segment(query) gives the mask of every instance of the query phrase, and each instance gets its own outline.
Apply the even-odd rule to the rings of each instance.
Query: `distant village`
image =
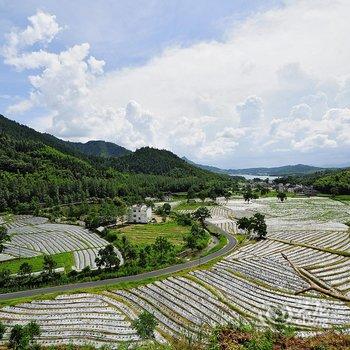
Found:
[[[312,185],[306,186],[308,185],[294,184],[286,183],[286,184],[267,181],[266,180],[262,180],[258,181],[255,180],[251,182],[253,190],[255,188],[264,188],[269,191],[273,191],[282,192],[293,193],[308,196],[313,196],[317,195],[318,192],[316,191]]]

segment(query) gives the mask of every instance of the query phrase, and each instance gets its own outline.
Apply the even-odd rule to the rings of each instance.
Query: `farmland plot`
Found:
[[[112,343],[116,345],[125,342],[141,342],[136,332],[131,326],[131,321],[136,317],[134,312],[126,306],[109,297],[89,294],[77,294],[73,295],[60,296],[53,300],[48,300],[36,301],[29,303],[20,304],[15,307],[4,307],[0,312],[0,318],[5,325],[11,326],[15,324],[25,324],[34,320],[41,326],[42,333],[38,342],[44,346],[68,344],[81,345],[87,344],[92,346],[101,347]],[[157,334],[158,340],[163,340],[161,336]],[[9,335],[8,331],[5,335],[5,340]]]
[[[91,269],[96,269],[95,259],[100,249],[106,246],[108,242],[89,230],[72,225],[47,223],[48,219],[28,216],[14,216],[11,221],[5,224],[11,237],[11,241],[5,244],[5,250],[0,256],[0,261],[4,261],[21,257],[32,257],[44,254],[51,255],[67,252],[74,252],[75,266],[74,268],[78,271],[89,265]],[[123,259],[119,251],[116,251],[122,264]]]
[[[156,338],[162,342],[168,337],[195,336],[219,324],[234,323],[241,318],[255,323],[260,326],[268,326],[276,307],[288,313],[288,322],[296,326],[302,334],[336,326],[347,327],[350,323],[350,306],[345,302],[311,291],[297,295],[295,293],[310,286],[280,254],[284,253],[295,265],[302,267],[321,280],[345,295],[350,291],[349,257],[341,254],[342,250],[349,251],[349,232],[342,224],[347,208],[337,207],[338,217],[334,211],[330,220],[324,220],[323,212],[328,210],[333,205],[319,206],[319,213],[315,212],[314,205],[310,203],[300,211],[300,218],[296,217],[296,212],[290,213],[288,208],[270,212],[268,223],[268,238],[260,242],[243,246],[222,259],[209,269],[197,269],[183,276],[174,276],[129,290],[111,290],[100,295],[86,294],[62,296],[50,301],[35,302],[4,308],[0,311],[0,317],[9,325],[34,319],[42,324],[44,331],[39,340],[44,344],[73,342],[79,344],[91,341],[97,346],[118,344],[120,337],[128,336],[132,342],[139,342],[137,336],[127,322],[145,310],[153,313],[158,322]],[[225,210],[213,212],[213,219],[218,221],[228,219],[235,210],[232,203],[228,203],[230,211]],[[254,203],[257,208],[268,206],[265,201]],[[324,202],[313,199],[315,206]],[[112,314],[114,331],[107,328],[112,326]],[[92,336],[84,338],[90,331]],[[97,337],[109,333],[102,339]],[[282,211],[287,211],[284,219]],[[41,303],[47,306],[42,308]]]

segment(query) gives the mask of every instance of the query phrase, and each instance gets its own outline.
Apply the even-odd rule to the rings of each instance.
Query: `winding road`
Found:
[[[102,280],[86,282],[80,282],[72,284],[61,285],[21,291],[2,294],[0,294],[0,301],[8,300],[18,298],[37,296],[49,293],[64,292],[70,291],[83,288],[89,288],[105,286],[122,282],[134,282],[149,278],[160,277],[164,275],[180,272],[180,271],[199,266],[228,253],[236,246],[237,242],[233,236],[223,231],[221,232],[227,239],[227,244],[221,249],[204,257],[193,260],[161,269],[130,276],[126,276]]]

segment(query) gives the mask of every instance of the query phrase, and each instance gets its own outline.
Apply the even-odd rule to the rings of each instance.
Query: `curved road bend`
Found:
[[[233,236],[224,232],[221,233],[226,236],[228,243],[223,248],[218,251],[201,258],[187,262],[171,266],[161,269],[147,272],[135,275],[114,278],[103,280],[75,283],[73,284],[61,285],[36,289],[0,294],[0,301],[5,300],[26,297],[36,296],[49,293],[64,292],[82,288],[88,288],[104,286],[121,282],[133,282],[148,278],[159,277],[163,275],[179,272],[183,270],[199,266],[208,262],[216,258],[227,254],[236,246],[237,242]]]

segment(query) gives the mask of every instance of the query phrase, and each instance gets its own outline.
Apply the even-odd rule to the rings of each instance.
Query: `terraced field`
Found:
[[[225,207],[215,207],[212,220],[234,220],[236,210],[254,212],[255,208],[268,214],[268,239],[257,243],[248,244],[236,250],[208,269],[198,269],[181,276],[174,276],[129,290],[113,290],[96,294],[63,295],[53,300],[38,301],[0,309],[0,317],[7,324],[24,323],[33,319],[37,320],[44,330],[40,340],[41,344],[74,343],[90,343],[96,346],[115,345],[127,338],[134,343],[140,341],[129,322],[144,310],[150,311],[158,320],[156,339],[163,342],[170,337],[193,336],[218,324],[234,322],[241,318],[254,322],[261,326],[267,326],[276,307],[288,313],[288,321],[297,327],[302,334],[336,326],[347,328],[350,324],[350,308],[347,302],[312,290],[306,290],[311,284],[296,271],[295,266],[303,269],[344,297],[349,296],[350,270],[350,259],[348,255],[350,244],[348,228],[342,223],[347,216],[349,208],[346,204],[315,198],[296,203],[299,207],[300,217],[290,204],[284,206],[271,200],[259,200],[249,206],[237,201],[230,201]],[[288,257],[288,262],[281,253]],[[302,294],[295,294],[305,289]]]
[[[0,261],[6,261],[18,258],[29,258],[45,254],[52,255],[68,252],[73,252],[75,265],[72,267],[78,271],[89,265],[91,269],[96,269],[95,259],[100,249],[106,246],[108,242],[89,230],[76,226],[72,225],[48,223],[46,218],[35,217],[27,215],[13,216],[11,220],[3,221],[11,237],[11,241],[6,243],[4,252],[0,256]],[[123,262],[122,255],[118,252],[121,262]]]
[[[184,235],[188,233],[189,229],[187,227],[179,225],[174,221],[170,221],[166,222],[147,224],[134,224],[128,225],[122,228],[117,229],[113,229],[110,231],[118,234],[118,237],[126,236],[132,243],[143,246],[149,244],[154,244],[156,237],[164,237],[180,249],[184,245],[183,239]]]

